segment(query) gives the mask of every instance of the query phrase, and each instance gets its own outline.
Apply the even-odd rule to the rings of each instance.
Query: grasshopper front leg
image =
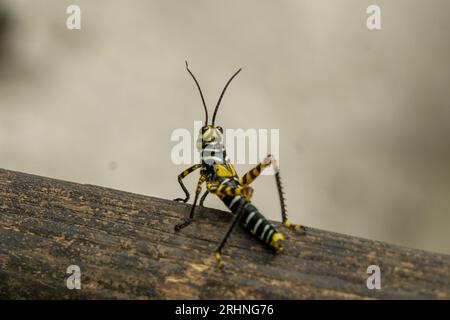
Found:
[[[182,179],[183,179],[191,173],[200,168],[201,168],[201,164],[196,164],[185,170],[181,173],[178,176],[178,181],[185,194],[185,199],[179,198],[174,199],[173,201],[182,202],[186,203],[189,200],[190,196],[190,195],[187,189],[183,183]]]
[[[193,206],[192,204],[191,210],[189,216],[188,220],[187,218],[183,223],[175,225],[175,231],[179,231],[185,227],[186,227],[192,223],[194,217],[194,213],[197,201],[202,189],[201,190],[201,185],[206,181],[206,177],[203,175],[202,175],[199,180],[197,184],[195,196]]]

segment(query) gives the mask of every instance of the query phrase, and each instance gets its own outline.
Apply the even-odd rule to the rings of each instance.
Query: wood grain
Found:
[[[230,213],[207,208],[198,208],[196,222],[177,234],[172,227],[188,215],[190,205],[96,186],[73,183],[0,169],[0,298],[9,299],[253,299],[450,299],[450,256],[406,248],[311,228],[306,235],[299,235],[281,227],[287,237],[284,254],[277,255],[257,241],[241,227],[237,227],[224,250],[225,270],[217,268],[213,255],[214,249],[225,232],[232,217]],[[69,290],[66,286],[66,270],[69,265],[78,265],[81,269],[82,290]],[[369,290],[366,285],[367,267],[374,264],[380,266],[382,273],[381,290]]]

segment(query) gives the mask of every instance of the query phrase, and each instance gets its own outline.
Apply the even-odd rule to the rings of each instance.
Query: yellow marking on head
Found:
[[[203,146],[203,142],[209,142],[210,140],[208,136],[210,133],[212,128],[208,127],[205,132],[200,131],[199,135],[198,136],[197,143],[197,147],[200,151],[201,150]]]
[[[197,142],[196,144],[197,150],[201,151],[203,146],[202,143],[202,139],[200,135],[198,139],[197,138]]]
[[[209,128],[202,134],[202,138],[205,139],[211,131],[211,127],[207,127]]]
[[[214,126],[208,125],[208,127],[205,132],[201,133],[200,136],[203,141],[208,142],[212,141],[221,136],[222,136],[222,132]]]

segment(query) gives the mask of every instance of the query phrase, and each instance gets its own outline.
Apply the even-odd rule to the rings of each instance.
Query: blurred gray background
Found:
[[[203,88],[208,105],[212,109],[227,78],[240,66],[244,70],[230,86],[218,116],[218,123],[227,128],[280,128],[282,176],[286,187],[288,210],[293,221],[315,227],[450,254],[450,1],[444,0],[422,1],[418,0],[376,1],[354,0],[328,1],[249,1],[206,1],[24,0],[0,0],[0,167],[24,172],[84,183],[95,184],[169,199],[182,196],[176,177],[186,166],[175,166],[170,159],[172,131],[177,128],[192,129],[194,120],[203,120],[203,112],[198,92],[184,68],[184,60],[188,59]],[[269,219],[281,219],[274,178],[265,175],[255,183],[254,202]],[[382,31],[369,31],[366,27],[366,7],[373,3],[380,4],[382,11]],[[82,9],[82,31],[71,31],[66,28],[66,7],[77,3]],[[207,206],[225,208],[218,200],[209,196]],[[189,177],[186,184],[193,190],[196,178]],[[237,168],[242,173],[250,166],[242,165]]]

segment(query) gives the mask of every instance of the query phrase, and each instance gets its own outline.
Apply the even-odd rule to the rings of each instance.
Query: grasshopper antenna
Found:
[[[188,62],[186,61],[185,60],[186,68],[187,70],[192,77],[196,84],[200,94],[204,108],[206,117],[205,121],[205,125],[207,125],[208,121],[208,113],[206,105],[202,91],[199,84],[197,80],[193,74],[190,70],[188,66]]]
[[[221,101],[228,86],[236,75],[243,69],[240,68],[228,81],[225,86],[220,96],[217,104],[215,108],[212,121],[212,125],[214,125],[216,116],[217,114],[218,109],[220,105]]]

